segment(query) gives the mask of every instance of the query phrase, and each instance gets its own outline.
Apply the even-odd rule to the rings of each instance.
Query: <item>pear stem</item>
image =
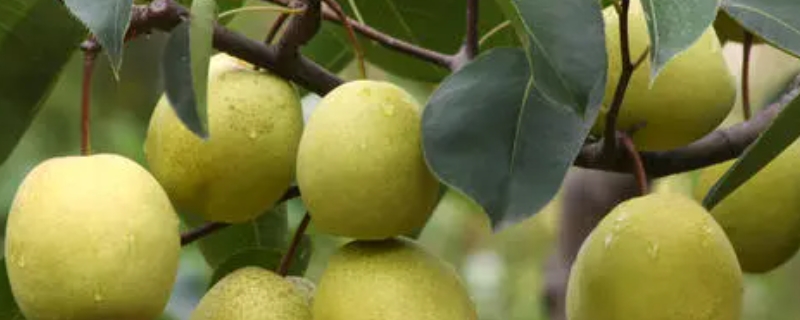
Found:
[[[628,28],[629,16],[630,0],[621,0],[621,6],[619,12],[619,30],[621,57],[621,74],[616,87],[612,101],[605,119],[605,128],[603,149],[603,153],[606,155],[607,161],[612,162],[616,161],[613,156],[617,147],[616,142],[617,119],[627,88],[636,66],[634,64],[631,58]]]
[[[294,234],[289,247],[287,251],[282,258],[279,266],[276,272],[282,276],[286,276],[289,270],[294,259],[295,254],[305,232],[310,222],[311,218],[308,212],[306,212],[302,220],[298,226]]]
[[[278,32],[285,23],[289,16],[290,15],[286,13],[281,13],[277,18],[271,26],[266,37],[264,43],[267,45],[271,45],[276,36]]]
[[[91,88],[94,65],[97,51],[88,50],[84,50],[83,78],[82,85],[81,116],[81,143],[80,150],[82,156],[91,155],[90,133],[91,121]]]
[[[213,222],[204,225],[198,228],[181,235],[181,246],[185,246],[190,244],[197,240],[203,238],[227,227],[231,225],[226,223]]]
[[[361,78],[363,79],[367,79],[367,74],[364,53],[357,38],[353,27],[350,21],[340,5],[334,0],[323,0],[324,3],[334,11],[343,25],[347,32],[348,38],[351,44],[357,60]]]
[[[744,120],[749,120],[751,117],[751,104],[749,87],[750,59],[753,40],[753,34],[747,31],[744,31],[743,52],[741,76],[742,105],[743,110]]]
[[[627,133],[621,132],[617,132],[620,141],[631,159],[632,171],[636,178],[639,188],[640,194],[645,195],[649,193],[648,177],[641,157],[632,139]]]

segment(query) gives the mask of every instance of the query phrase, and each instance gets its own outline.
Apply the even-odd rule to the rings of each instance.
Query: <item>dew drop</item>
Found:
[[[613,234],[609,234],[605,237],[604,242],[604,246],[607,248],[609,248],[613,241]]]
[[[366,150],[366,147],[367,149],[366,143],[360,143],[359,146],[360,150]]]
[[[25,268],[26,263],[25,261],[25,257],[22,255],[18,255],[16,259],[16,263],[19,268]]]
[[[103,296],[99,293],[95,293],[93,298],[94,298],[95,303],[96,302],[102,302],[103,300]]]
[[[653,259],[657,259],[659,250],[659,247],[657,243],[652,243],[648,246],[648,250],[647,251],[649,256]]]
[[[258,136],[258,134],[255,130],[251,130],[248,134],[248,136],[251,140],[255,140]]]
[[[393,116],[395,111],[395,107],[392,105],[386,104],[381,106],[381,108],[385,116]]]

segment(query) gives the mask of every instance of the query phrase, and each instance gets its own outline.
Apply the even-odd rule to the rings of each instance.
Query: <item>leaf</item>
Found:
[[[0,319],[18,320],[22,320],[24,319],[14,299],[9,282],[6,265],[4,259],[0,258]]]
[[[364,22],[373,27],[396,38],[427,48],[445,53],[455,53],[461,46],[465,33],[465,22],[466,0],[338,0],[347,14],[353,18],[362,17]],[[367,60],[390,73],[420,81],[439,82],[449,74],[449,70],[387,48],[362,36],[361,41]],[[479,30],[483,34],[507,20],[493,1],[480,1]],[[481,48],[490,48],[498,46],[511,46],[517,44],[513,31],[508,28],[491,37]]]
[[[287,245],[289,234],[286,208],[285,204],[280,204],[271,210],[248,222],[232,225],[199,240],[198,245],[206,261],[212,269],[216,269],[222,263],[235,253],[245,248],[275,249],[279,250]],[[203,225],[203,221],[193,216],[185,215],[184,220],[191,226],[196,227]]]
[[[345,31],[342,27],[334,25],[330,22],[323,22],[319,33],[312,38],[310,42],[301,48],[301,53],[329,71],[337,73],[345,68],[354,59],[354,53]]]
[[[173,29],[165,47],[161,65],[165,86],[165,92],[170,104],[178,117],[187,128],[196,135],[204,139],[208,137],[206,129],[205,103],[206,99],[205,93],[208,86],[195,86],[193,55],[190,48],[190,23],[184,20]],[[203,93],[199,94],[194,87],[201,87]]]
[[[114,76],[118,78],[118,73],[122,63],[123,50],[125,37],[130,22],[133,0],[64,0],[64,2],[73,14],[93,33],[108,56],[110,60]]]
[[[486,210],[496,228],[500,222],[515,222],[536,213],[555,195],[568,169],[577,155],[599,110],[598,103],[583,115],[544,98],[533,84],[525,52],[520,49],[503,48],[494,50],[479,58],[445,80],[434,94],[423,113],[423,145],[427,161],[437,176],[450,186],[472,198]],[[604,90],[604,83],[598,83],[591,96],[592,101],[601,97]]]
[[[52,89],[62,69],[86,35],[86,31],[78,21],[72,18],[64,6],[54,0],[0,0],[0,127],[2,131],[0,138],[0,163],[4,162],[16,145]]]
[[[718,8],[719,0],[672,0],[668,1],[650,0],[641,0],[642,5],[645,12],[651,46],[651,82],[655,81],[658,74],[671,59],[688,48],[698,40],[714,21]],[[635,2],[640,0],[631,0],[633,8]]]
[[[214,271],[209,287],[212,286],[228,274],[241,268],[249,266],[257,266],[268,270],[275,271],[279,266],[286,249],[246,248],[232,255]],[[288,275],[302,276],[306,269],[310,260],[311,250],[311,244],[309,236],[304,236],[300,245],[296,253],[295,259],[289,269]]]
[[[800,126],[796,125],[800,117],[800,98],[796,98],[775,118],[773,122],[745,152],[711,189],[702,202],[709,211],[720,202],[762,169],[800,136]]]
[[[600,103],[601,100],[590,100],[591,91],[601,83],[605,83],[607,68],[607,62],[605,46],[604,23],[599,2],[583,0],[543,0],[537,1],[515,0],[497,0],[512,22],[523,43],[533,74],[537,89],[543,97],[582,113]]]
[[[721,6],[725,11],[730,16],[745,28],[775,46],[791,53],[796,56],[800,56],[800,10],[800,2],[795,0],[722,0]]]

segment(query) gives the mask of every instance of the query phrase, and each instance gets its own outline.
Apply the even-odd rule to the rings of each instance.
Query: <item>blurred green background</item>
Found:
[[[558,224],[558,198],[540,214],[495,234],[491,233],[487,219],[477,206],[456,193],[447,193],[419,238],[424,245],[457,268],[465,280],[478,306],[481,320],[525,320],[548,319],[541,301],[544,262],[552,251]],[[165,38],[164,34],[154,34],[134,40],[127,47],[120,83],[114,81],[105,57],[101,57],[96,69],[93,96],[92,148],[95,153],[108,152],[122,154],[145,165],[142,146],[150,113],[161,92],[159,61]],[[79,111],[82,55],[77,51],[61,76],[57,85],[19,145],[0,170],[0,222],[4,221],[10,202],[19,183],[26,173],[39,162],[50,157],[79,154]],[[752,320],[772,319],[777,320],[800,319],[800,304],[796,303],[800,295],[800,259],[796,258],[790,263],[767,275],[747,276],[746,301],[743,319]],[[194,244],[183,249],[179,277],[164,319],[186,319],[208,286],[212,272]],[[759,47],[754,54],[754,105],[762,105],[772,99],[800,68],[796,60],[769,48]],[[346,240],[314,233],[312,228],[313,255],[305,277],[316,280],[324,268],[328,255]],[[236,18],[230,26],[254,38],[262,39],[274,16],[268,13],[250,13]],[[435,87],[431,84],[414,82],[390,75],[371,67],[370,77],[390,80],[409,89],[422,103]],[[691,173],[672,179],[662,187],[684,192],[690,188]],[[734,73],[738,73],[738,61],[741,49],[735,44],[725,48]],[[290,223],[296,224],[302,213],[297,202],[289,206]],[[341,75],[347,79],[356,76],[355,67],[349,66]],[[313,95],[303,99],[309,109],[318,100]],[[735,112],[726,124],[739,121]]]

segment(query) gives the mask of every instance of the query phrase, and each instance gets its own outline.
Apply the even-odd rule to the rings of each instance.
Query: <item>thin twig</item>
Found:
[[[354,19],[348,17],[347,21],[353,28],[357,32],[383,46],[396,51],[415,57],[419,59],[448,69],[452,64],[453,56],[418,46],[391,36],[369,26]],[[343,21],[339,19],[338,15],[329,8],[323,9],[323,19],[338,23],[343,25]],[[264,0],[269,2],[288,6],[293,0]]]
[[[744,33],[742,66],[741,83],[742,104],[744,119],[748,121],[751,117],[751,103],[749,86],[750,62],[751,52],[753,41],[753,34],[745,30]]]
[[[297,14],[302,13],[301,9],[288,8],[281,6],[247,6],[244,7],[233,9],[220,13],[217,17],[217,19],[222,19],[228,16],[246,12],[279,12],[283,14]]]
[[[463,45],[465,54],[469,59],[473,59],[477,56],[479,48],[479,32],[478,28],[479,16],[479,0],[467,0],[466,19],[466,33],[464,43]]]
[[[270,28],[266,37],[264,43],[268,45],[271,44],[286,21],[288,19],[289,15],[285,13],[281,13],[273,23]]]
[[[623,132],[618,132],[622,144],[631,160],[632,166],[632,171],[637,180],[637,181],[641,195],[645,195],[649,193],[648,179],[646,171],[643,164],[642,159],[633,141],[629,135]]]
[[[208,223],[196,229],[191,230],[181,235],[181,246],[185,246],[190,244],[197,240],[198,240],[212,234],[229,226],[231,224],[216,222],[211,222],[213,223]]]
[[[286,276],[289,270],[294,259],[295,254],[305,232],[310,222],[311,218],[309,214],[306,212],[303,218],[295,231],[292,239],[287,251],[282,258],[279,266],[276,272],[282,276]]]
[[[506,20],[497,25],[485,33],[481,38],[478,43],[479,47],[483,46],[486,41],[487,41],[493,36],[497,34],[501,31],[510,26],[511,26],[511,22],[508,20]]]
[[[608,161],[612,162],[617,160],[610,157],[614,152],[616,148],[616,130],[617,118],[629,83],[634,70],[634,65],[631,60],[628,27],[628,16],[630,5],[630,0],[621,0],[621,9],[619,15],[619,36],[621,55],[621,72],[608,113],[606,114],[603,152],[609,155]]]
[[[81,112],[81,155],[91,155],[91,92],[93,73],[97,52],[90,50],[85,50],[84,53],[83,76],[82,87]]]
[[[347,32],[348,38],[353,48],[357,60],[360,73],[362,79],[367,79],[367,74],[365,62],[364,52],[355,34],[354,30],[350,21],[340,5],[334,0],[323,0],[324,3],[334,11],[342,22]]]

